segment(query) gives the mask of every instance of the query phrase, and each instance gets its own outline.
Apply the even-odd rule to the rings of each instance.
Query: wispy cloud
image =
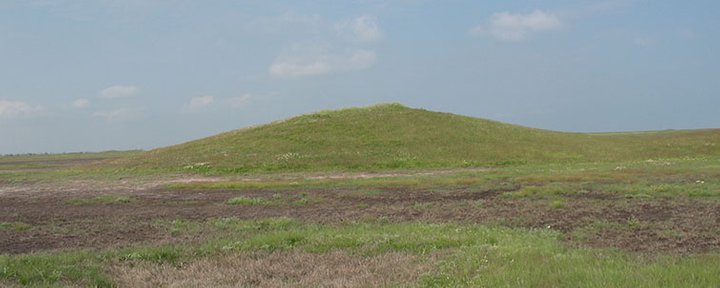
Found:
[[[245,94],[241,96],[232,97],[225,99],[227,106],[231,108],[236,109],[244,108],[249,102],[253,95],[249,94]]]
[[[380,41],[383,37],[383,33],[377,21],[377,17],[365,15],[367,16],[361,16],[354,19],[342,22],[336,25],[336,29],[345,37],[355,42],[362,42],[367,43]]]
[[[528,14],[513,14],[506,12],[496,13],[491,16],[487,25],[476,26],[470,30],[470,34],[475,35],[489,35],[497,39],[507,41],[520,41],[525,39],[529,33],[554,30],[561,27],[561,21],[555,14],[538,10],[536,10]]]
[[[365,69],[371,67],[376,61],[376,56],[373,51],[363,50],[359,49],[347,54],[334,54],[322,53],[314,55],[291,55],[276,58],[269,68],[269,71],[272,76],[289,78],[294,77],[301,77],[325,75]]]
[[[89,100],[80,98],[82,99],[77,99],[74,101],[73,102],[72,106],[76,108],[81,109],[89,107],[90,103]]]
[[[234,109],[241,109],[246,107],[253,96],[250,94],[244,94],[244,95],[232,97],[217,97],[208,95],[191,98],[189,102],[183,106],[180,110],[181,113],[191,114],[212,111],[216,112],[221,110]]]
[[[32,106],[22,101],[18,101],[0,100],[0,118],[9,119],[25,117],[36,115],[38,113],[43,111],[43,108],[39,106]]]
[[[184,105],[180,112],[189,113],[193,113],[201,111],[205,109],[211,105],[215,102],[214,96],[208,95],[204,95],[206,96],[193,97],[188,104]]]
[[[109,122],[113,122],[124,121],[132,119],[134,114],[131,110],[124,108],[117,108],[119,109],[98,111],[93,113],[93,116],[96,117],[102,118]]]
[[[106,88],[100,91],[99,96],[101,98],[108,99],[123,98],[135,96],[140,90],[138,87],[129,85],[117,85]]]
[[[308,77],[343,73],[366,69],[374,65],[377,60],[376,52],[368,48],[369,44],[377,43],[383,39],[384,35],[376,17],[371,15],[364,15],[353,18],[349,18],[340,22],[317,21],[312,34],[305,42],[292,45],[289,49],[275,58],[268,68],[270,76],[278,78],[285,78]]]

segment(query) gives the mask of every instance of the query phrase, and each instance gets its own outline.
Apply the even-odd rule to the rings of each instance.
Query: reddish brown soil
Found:
[[[171,190],[160,188],[111,190],[106,187],[95,192],[58,189],[57,193],[44,193],[37,197],[27,197],[27,193],[0,193],[0,222],[21,222],[30,224],[31,228],[24,231],[9,229],[0,230],[0,253],[25,253],[34,251],[64,249],[116,247],[140,243],[164,243],[189,239],[177,239],[156,221],[177,219],[196,220],[224,217],[235,217],[243,219],[283,216],[298,218],[309,222],[328,223],[381,218],[391,221],[407,221],[479,223],[531,228],[549,228],[562,231],[570,243],[595,247],[612,247],[646,253],[695,253],[718,250],[720,246],[720,201],[680,198],[668,200],[628,199],[600,193],[587,193],[568,198],[562,208],[553,208],[549,200],[507,199],[500,195],[504,190],[481,191],[470,189],[458,189],[440,192],[406,189],[392,189],[373,192],[349,189],[335,190],[300,190],[264,191]],[[258,197],[280,197],[284,199],[296,199],[301,192],[316,200],[304,205],[234,206],[223,204],[227,200],[237,196]],[[67,200],[75,196],[109,194],[132,196],[134,201],[124,204],[99,204],[77,205],[68,204]],[[605,223],[605,228],[592,228]]]

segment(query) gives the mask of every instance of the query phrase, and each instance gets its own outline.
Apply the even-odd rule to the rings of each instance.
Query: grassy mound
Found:
[[[383,104],[367,107],[318,112],[260,126],[232,131],[178,145],[153,150],[115,163],[128,168],[160,169],[220,172],[291,171],[415,168],[464,167],[532,163],[560,163],[590,161],[640,160],[666,158],[720,156],[720,129],[594,134],[557,132],[530,128],[470,117],[410,108],[397,104]]]

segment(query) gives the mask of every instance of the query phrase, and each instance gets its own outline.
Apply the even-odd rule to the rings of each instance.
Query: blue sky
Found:
[[[599,1],[259,1],[41,0],[11,1],[0,1],[0,154],[51,152],[96,151],[115,149],[150,149],[314,111],[395,101],[409,106],[485,118],[545,129],[589,132],[720,127],[720,1],[643,1],[621,0]]]

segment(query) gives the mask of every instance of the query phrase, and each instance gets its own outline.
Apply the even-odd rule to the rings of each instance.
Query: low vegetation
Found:
[[[129,276],[128,271],[152,276],[154,283],[168,285],[188,280],[186,276],[177,278],[154,274],[149,271],[173,275],[188,269],[203,270],[196,265],[224,269],[226,259],[243,259],[247,265],[260,265],[265,269],[273,269],[265,259],[281,255],[298,255],[319,261],[308,276],[327,266],[325,255],[344,255],[361,262],[387,258],[412,259],[408,267],[427,266],[420,275],[413,269],[397,271],[403,275],[386,274],[380,283],[392,283],[398,279],[409,280],[417,286],[439,287],[460,286],[510,287],[524,286],[541,287],[702,287],[718,285],[720,254],[681,258],[665,257],[647,259],[641,256],[632,256],[615,250],[568,248],[559,241],[560,233],[549,229],[529,230],[474,225],[452,224],[362,222],[335,225],[315,225],[288,218],[276,218],[252,220],[222,218],[201,222],[186,223],[185,228],[178,232],[208,237],[199,245],[144,246],[95,252],[85,251],[50,253],[10,256],[0,256],[0,279],[26,285],[61,285],[76,283],[97,286],[111,286],[114,280],[142,285],[145,279]],[[232,270],[241,274],[233,278],[222,274],[202,273],[201,283],[221,285],[229,279],[244,279],[239,285],[254,285],[260,276],[249,272]],[[287,285],[308,281],[298,274],[295,278],[261,279]],[[347,283],[354,287],[362,283]],[[282,271],[291,275],[294,271]]]

